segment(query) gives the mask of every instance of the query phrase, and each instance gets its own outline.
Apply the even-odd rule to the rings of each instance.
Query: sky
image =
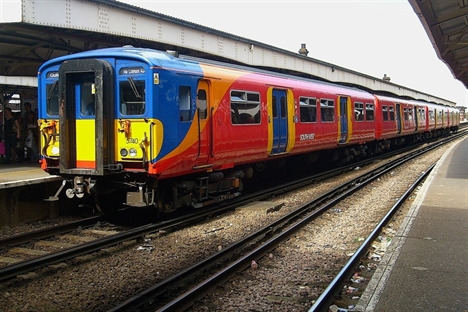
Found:
[[[468,106],[468,91],[462,83],[455,79],[448,66],[439,59],[418,17],[407,0],[358,0],[248,1],[244,0],[232,1],[221,0],[215,1],[174,0],[170,1],[146,0],[118,0],[136,6],[270,45],[296,53],[305,42],[310,57],[381,79],[385,74],[391,78],[391,82],[455,102],[460,106]]]

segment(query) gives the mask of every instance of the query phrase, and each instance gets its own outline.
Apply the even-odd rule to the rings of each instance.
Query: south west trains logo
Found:
[[[315,138],[315,134],[313,133],[309,133],[311,134],[301,134],[300,137],[300,141],[311,140],[313,140]]]

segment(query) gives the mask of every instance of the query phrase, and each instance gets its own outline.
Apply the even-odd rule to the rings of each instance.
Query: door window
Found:
[[[82,82],[80,88],[80,111],[82,115],[89,116],[94,116],[95,114],[95,84],[91,82]]]
[[[201,89],[198,91],[197,102],[197,106],[199,114],[200,119],[204,120],[207,116],[207,101],[206,90]]]

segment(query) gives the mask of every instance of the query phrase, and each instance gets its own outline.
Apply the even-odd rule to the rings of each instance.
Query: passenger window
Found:
[[[375,117],[374,119],[375,114],[374,113],[374,104],[366,103],[366,121],[374,121]]]
[[[355,102],[354,105],[354,107],[355,121],[364,121],[364,105],[363,103]]]
[[[387,106],[382,106],[383,121],[388,121],[388,111]]]
[[[419,119],[421,120],[425,120],[426,118],[425,114],[423,113],[425,112],[424,109],[425,108],[420,108],[418,109],[419,113]]]
[[[231,120],[232,124],[260,124],[260,94],[256,92],[244,91],[236,91],[232,90],[230,98],[231,102]]]
[[[320,109],[321,117],[321,121],[324,122],[330,122],[334,121],[334,102],[333,100],[321,99],[320,101],[321,111]]]
[[[317,120],[317,102],[315,98],[300,97],[300,118],[301,122],[307,123],[310,122],[316,122]]]
[[[434,111],[433,110],[429,110],[428,112],[428,116],[430,121],[434,121],[435,117]]]
[[[395,117],[394,106],[389,106],[389,117],[390,121],[394,121],[395,119]]]
[[[409,120],[409,118],[408,109],[406,108],[404,108],[404,120]]]

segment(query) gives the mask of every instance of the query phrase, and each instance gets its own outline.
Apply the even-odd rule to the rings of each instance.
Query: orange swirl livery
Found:
[[[129,47],[96,50],[73,54],[48,61],[40,67],[38,75],[38,102],[41,137],[41,165],[43,170],[66,178],[66,193],[68,197],[92,198],[97,208],[104,212],[111,212],[126,207],[149,207],[165,214],[186,206],[198,208],[239,196],[246,180],[255,177],[259,170],[272,167],[273,173],[287,163],[321,167],[325,162],[340,164],[371,154],[376,154],[405,142],[424,139],[457,130],[459,123],[459,110],[436,104],[375,95],[363,90],[241,66],[173,55],[161,51]]]

